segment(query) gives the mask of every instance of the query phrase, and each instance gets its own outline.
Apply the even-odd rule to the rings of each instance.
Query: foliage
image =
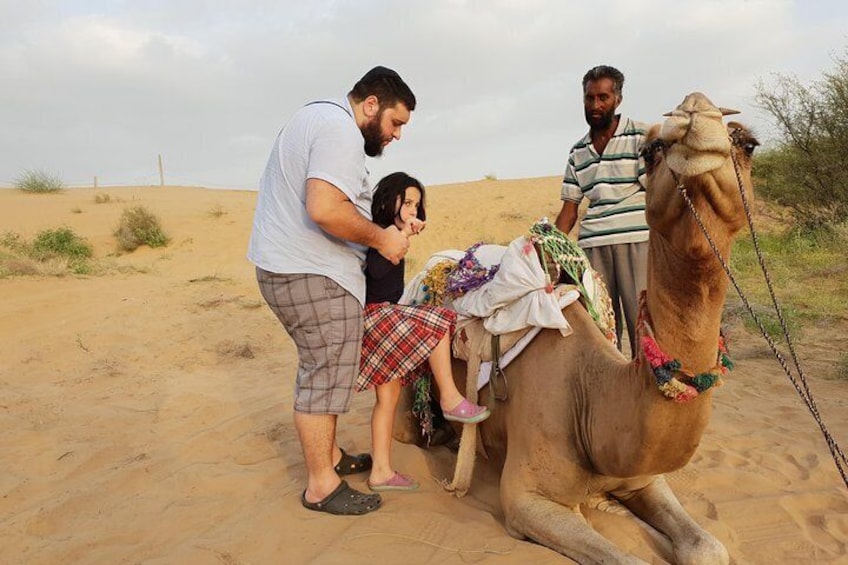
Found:
[[[25,192],[34,193],[52,193],[60,191],[64,188],[63,182],[59,175],[40,170],[25,170],[23,174],[14,181],[13,186]]]
[[[770,231],[758,233],[758,241],[769,276],[780,303],[793,304],[792,308],[784,312],[787,323],[791,326],[801,324],[804,320],[816,322],[841,315],[848,303],[848,230],[843,224],[820,231],[806,231],[790,228],[777,233]],[[752,239],[749,235],[737,238],[731,257],[730,266],[741,287],[753,304],[758,315],[761,311],[772,310],[771,301],[754,249]],[[765,326],[780,329],[775,315],[771,314],[772,319],[761,320]],[[730,304],[736,297],[729,297]]]
[[[37,274],[62,275],[69,271],[78,274],[89,274],[92,269],[91,259],[93,252],[91,245],[69,228],[64,227],[53,229],[47,229],[38,233],[32,242],[25,241],[18,233],[6,232],[0,239],[0,245],[5,251],[0,254],[0,276]]]
[[[113,200],[109,193],[97,193],[94,198],[94,202],[97,204],[109,203]]]
[[[166,246],[170,240],[163,230],[157,217],[141,205],[125,209],[120,219],[119,224],[114,233],[120,249],[126,251],[133,251],[143,244],[153,248]]]
[[[33,241],[32,246],[33,256],[37,259],[42,260],[57,257],[66,257],[73,260],[89,259],[93,253],[91,246],[82,238],[75,233],[68,227],[49,229],[39,232]]]
[[[844,165],[844,157],[848,152],[848,50],[845,56],[835,58],[836,67],[833,71],[824,73],[820,80],[804,85],[794,76],[776,75],[774,85],[767,85],[761,82],[757,85],[756,103],[775,119],[783,138],[779,144],[756,158],[754,168],[761,194],[791,208],[797,224],[802,231],[820,231],[848,219],[848,169]]]

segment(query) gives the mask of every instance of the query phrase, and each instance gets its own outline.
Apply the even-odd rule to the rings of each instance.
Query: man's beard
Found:
[[[615,110],[613,109],[608,112],[600,116],[593,116],[590,110],[584,110],[585,119],[591,130],[598,131],[608,129],[614,120]]]
[[[364,149],[367,156],[372,157],[377,157],[381,155],[383,150],[383,136],[381,126],[381,120],[383,112],[382,108],[375,117],[364,126],[361,130],[364,140]]]

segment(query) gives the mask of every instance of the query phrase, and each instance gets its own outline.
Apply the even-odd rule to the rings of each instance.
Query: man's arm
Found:
[[[561,231],[567,234],[569,234],[576,222],[578,215],[578,203],[571,201],[563,201],[562,208],[557,217],[555,223],[556,227]]]
[[[396,265],[403,257],[409,246],[408,237],[394,226],[383,229],[362,216],[344,193],[333,185],[323,180],[311,178],[306,183],[306,210],[311,219],[325,231],[335,237],[377,249],[379,253]]]

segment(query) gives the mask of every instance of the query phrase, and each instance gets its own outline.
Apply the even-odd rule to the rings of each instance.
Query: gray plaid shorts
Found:
[[[262,296],[297,346],[298,364],[294,400],[294,411],[311,414],[340,414],[348,412],[351,404],[353,387],[359,370],[363,324],[362,308],[358,300],[333,280],[325,276],[308,274],[275,274],[257,267],[256,274]]]

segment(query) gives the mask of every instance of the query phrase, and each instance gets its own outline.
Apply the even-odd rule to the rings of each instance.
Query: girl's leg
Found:
[[[371,422],[372,440],[373,464],[370,475],[370,483],[375,484],[383,483],[391,478],[395,472],[391,463],[392,432],[396,408],[398,403],[401,390],[401,383],[399,378],[389,382],[375,387],[376,397],[376,402],[373,409]]]
[[[451,411],[457,407],[465,399],[463,394],[461,394],[457,388],[452,374],[451,363],[451,356],[449,336],[447,333],[433,350],[429,359],[429,363],[437,386],[439,391],[439,397],[440,405],[445,412]]]

